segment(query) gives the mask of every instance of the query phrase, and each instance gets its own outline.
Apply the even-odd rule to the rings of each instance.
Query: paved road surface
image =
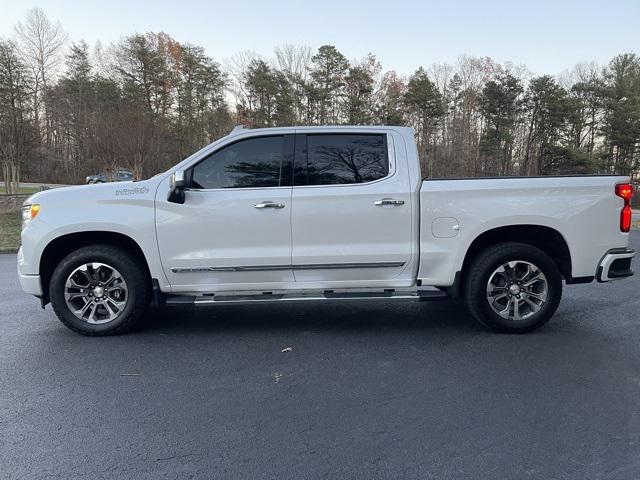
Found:
[[[640,479],[640,276],[612,285],[584,285],[569,287],[554,321],[537,333],[521,336],[487,334],[476,326],[456,303],[291,305],[250,307],[226,307],[222,310],[150,312],[143,330],[124,337],[88,339],[67,331],[54,317],[50,308],[40,310],[36,301],[19,292],[12,255],[0,255],[0,479],[58,478],[62,479],[287,478],[544,479]],[[632,244],[640,248],[640,234],[634,232]],[[292,353],[280,353],[284,347],[293,347]]]

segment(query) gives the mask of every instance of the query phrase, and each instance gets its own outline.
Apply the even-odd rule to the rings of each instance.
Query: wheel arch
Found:
[[[479,253],[496,244],[507,242],[518,242],[530,245],[540,249],[550,256],[557,266],[562,276],[567,283],[577,283],[583,280],[572,278],[572,265],[571,254],[566,240],[560,232],[552,227],[530,224],[518,224],[492,228],[478,235],[470,245],[465,254],[461,269],[456,275],[454,285],[449,292],[454,297],[461,295],[465,276],[468,272],[471,265]]]
[[[152,278],[147,260],[139,244],[133,239],[125,234],[109,231],[86,231],[65,234],[55,238],[48,243],[40,256],[39,270],[42,289],[42,300],[43,306],[49,302],[49,283],[54,270],[61,260],[70,253],[82,247],[93,245],[111,245],[119,247],[131,254],[137,259],[144,270],[145,275],[150,283]]]

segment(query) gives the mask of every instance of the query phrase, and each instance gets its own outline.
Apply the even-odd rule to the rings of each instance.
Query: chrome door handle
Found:
[[[281,209],[285,207],[285,203],[278,203],[270,201],[264,201],[254,205],[255,208],[259,209],[272,208],[277,209]]]
[[[385,199],[378,200],[374,202],[374,205],[379,206],[387,206],[385,205],[397,206],[404,205],[405,202],[402,200],[396,200],[387,198],[383,198]]]

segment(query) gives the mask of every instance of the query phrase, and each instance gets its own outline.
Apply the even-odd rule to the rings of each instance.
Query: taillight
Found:
[[[621,197],[627,201],[630,201],[634,193],[633,185],[629,183],[626,183],[622,184],[617,184],[616,187],[616,195]]]
[[[630,205],[625,205],[621,213],[620,228],[622,232],[629,232],[631,227],[632,219],[632,209]]]
[[[617,196],[621,197],[624,201],[624,205],[620,215],[620,230],[623,232],[629,232],[631,227],[632,219],[632,210],[630,202],[632,197],[633,197],[634,191],[633,185],[629,183],[624,183],[622,184],[617,184],[615,187],[615,192]]]

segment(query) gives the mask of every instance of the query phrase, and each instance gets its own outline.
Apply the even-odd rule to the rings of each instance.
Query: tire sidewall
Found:
[[[62,322],[74,331],[91,335],[98,335],[117,332],[130,322],[141,302],[146,302],[142,286],[145,280],[136,262],[131,260],[127,252],[108,246],[98,246],[94,247],[85,247],[70,254],[61,261],[55,269],[50,282],[50,295],[52,306]],[[73,270],[82,265],[91,262],[103,263],[112,267],[119,271],[127,285],[127,303],[121,314],[115,319],[109,322],[101,324],[91,324],[79,319],[72,313],[65,300],[64,291],[66,281]]]

